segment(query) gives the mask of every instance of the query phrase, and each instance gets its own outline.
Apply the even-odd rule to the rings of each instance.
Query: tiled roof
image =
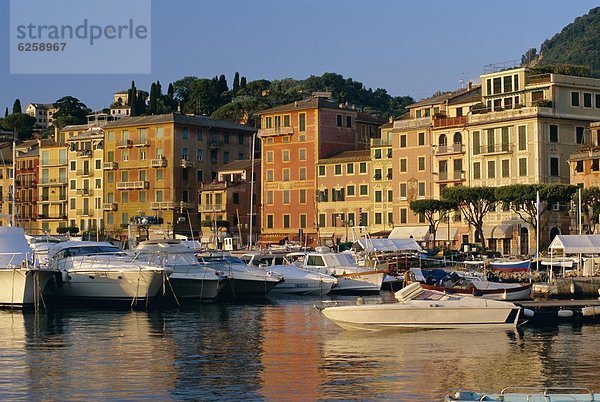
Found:
[[[330,163],[338,161],[355,160],[370,160],[370,149],[363,149],[365,150],[360,150],[344,151],[328,157],[319,159],[319,163]]]
[[[246,131],[253,132],[257,131],[255,128],[226,120],[214,119],[207,116],[191,115],[193,116],[187,115],[171,113],[172,114],[163,114],[146,116],[124,117],[118,120],[107,123],[104,127],[105,129],[120,127],[142,125],[148,125],[166,123],[171,123],[193,125],[204,127],[211,127]]]
[[[263,110],[259,112],[260,115],[283,112],[290,111],[307,109],[324,108],[333,109],[352,110],[352,109],[344,105],[340,108],[340,104],[332,101],[325,98],[318,97],[311,98],[290,103]]]
[[[467,88],[461,89],[447,93],[427,98],[423,99],[408,106],[407,108],[412,108],[429,105],[438,104],[458,97],[469,93],[475,91],[480,90],[480,86],[473,86],[471,89]]]
[[[242,160],[236,160],[222,166],[218,169],[220,173],[221,172],[239,170],[243,170],[251,167],[252,160],[248,159],[244,159]],[[260,164],[260,159],[254,159],[255,165]]]

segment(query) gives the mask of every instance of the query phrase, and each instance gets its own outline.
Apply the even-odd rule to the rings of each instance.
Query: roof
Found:
[[[259,114],[260,115],[290,111],[307,109],[324,108],[332,109],[353,110],[343,104],[340,108],[340,104],[321,97],[314,97],[309,99],[301,100],[297,101],[267,109],[260,111]]]
[[[37,108],[43,108],[47,109],[54,108],[58,108],[52,103],[33,103],[33,102],[29,104]]]
[[[369,113],[365,112],[360,112],[360,110],[357,114],[356,121],[359,122],[374,123],[378,125],[382,125],[382,124],[386,123],[387,119],[380,118]]]
[[[388,122],[384,124],[379,128],[384,129],[393,128],[393,122]]]
[[[429,105],[437,104],[457,98],[463,95],[468,94],[472,92],[481,91],[481,86],[472,86],[474,87],[461,89],[454,91],[438,95],[423,99],[406,107],[408,108],[412,108],[424,106]]]
[[[219,172],[239,170],[243,170],[251,167],[252,160],[248,159],[244,159],[242,160],[236,160],[222,166],[218,169]],[[260,159],[254,159],[255,165],[260,165]]]
[[[75,131],[82,130],[86,130],[90,127],[89,126],[88,124],[81,124],[77,125],[70,125],[66,126],[59,130],[62,132]]]
[[[204,127],[212,127],[225,129],[242,130],[250,132],[257,132],[256,128],[226,120],[214,119],[207,116],[175,114],[177,113],[171,113],[169,114],[162,114],[145,116],[125,117],[108,123],[104,126],[106,129],[111,128],[124,127],[128,126],[147,125],[167,123],[194,125]]]
[[[600,235],[596,234],[597,235],[557,235],[553,240],[549,247],[549,251],[555,251],[562,250],[563,254],[600,254]]]
[[[326,163],[330,163],[342,161],[361,160],[370,160],[370,149],[364,149],[362,150],[358,150],[344,151],[328,157],[319,159],[318,164]]]

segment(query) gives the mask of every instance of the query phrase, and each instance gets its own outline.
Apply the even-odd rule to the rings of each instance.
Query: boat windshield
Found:
[[[95,245],[93,246],[72,247],[61,250],[57,254],[58,258],[62,258],[74,256],[82,256],[98,254],[117,253],[121,251],[118,247],[105,245]]]
[[[168,254],[166,256],[166,265],[170,266],[183,265],[196,265],[199,263],[198,260],[193,252],[188,253]]]
[[[327,266],[333,267],[336,266],[352,266],[356,265],[354,257],[350,254],[346,254],[342,253],[338,254],[332,254],[324,254],[323,256],[325,260]]]

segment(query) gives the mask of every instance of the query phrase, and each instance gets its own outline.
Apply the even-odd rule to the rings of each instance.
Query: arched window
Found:
[[[453,143],[456,144],[462,144],[462,136],[460,132],[456,132],[454,135],[453,139]]]
[[[441,134],[439,137],[439,143],[438,141],[439,146],[446,146],[447,144],[447,139],[446,134]]]
[[[522,227],[520,231],[520,254],[523,255],[528,255],[529,253],[529,232],[527,228],[523,227]]]

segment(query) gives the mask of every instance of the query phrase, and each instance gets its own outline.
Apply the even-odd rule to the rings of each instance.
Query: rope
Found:
[[[174,291],[171,283],[169,277],[165,275],[166,280],[169,285],[170,288],[174,298],[178,306],[180,306],[180,303]]]
[[[130,306],[132,309],[137,300],[139,291],[139,287],[141,276],[141,266],[139,266],[138,271],[138,275],[136,288],[136,292],[133,299],[132,298],[132,302]]]

